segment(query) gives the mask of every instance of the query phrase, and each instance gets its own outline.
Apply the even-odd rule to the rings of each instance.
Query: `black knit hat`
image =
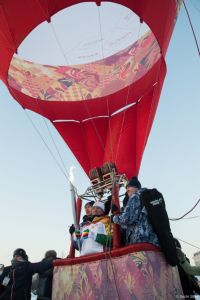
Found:
[[[141,184],[138,179],[137,177],[132,177],[130,181],[127,183],[126,187],[130,186],[135,187],[139,189],[141,188]]]
[[[21,248],[17,248],[14,252],[13,254],[13,258],[15,255],[20,256],[25,260],[28,261],[28,257],[25,250]]]

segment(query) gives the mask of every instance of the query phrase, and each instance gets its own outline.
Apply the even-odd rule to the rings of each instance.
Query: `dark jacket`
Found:
[[[195,298],[192,296],[196,294],[200,295],[200,288],[194,275],[199,275],[199,273],[196,273],[193,271],[200,270],[200,268],[199,267],[191,266],[189,260],[183,252],[182,252],[180,243],[179,242],[177,239],[174,239],[177,247],[176,247],[178,259],[178,267],[181,283],[183,291],[183,293],[187,299],[190,295],[191,296],[190,298]]]
[[[165,203],[163,196],[157,189],[153,188],[154,189],[145,189],[141,195],[141,201],[147,211],[149,220],[151,224],[153,229],[157,236],[162,250],[165,256],[167,262],[172,266],[176,266],[178,262],[177,255],[177,253],[175,245],[174,238],[171,231],[168,215],[166,210]]]
[[[53,267],[49,268],[51,269],[46,270],[46,271],[39,274],[39,279],[37,288],[36,293],[38,297],[36,298],[39,300],[50,300],[52,296],[52,289],[53,271]],[[47,259],[43,259],[43,261],[47,261]],[[58,259],[60,258],[56,258],[54,259]]]
[[[31,298],[31,293],[32,275],[35,273],[41,273],[51,268],[52,266],[52,260],[50,261],[44,261],[36,263],[31,263],[27,261],[21,261],[23,262],[16,261],[10,266],[5,268],[1,276],[0,277],[0,283],[1,285],[3,281],[6,276],[8,276],[10,280],[9,281],[8,285],[3,289],[1,294],[0,296],[0,300],[30,300]]]
[[[197,280],[194,275],[187,274],[183,268],[182,267],[180,263],[178,263],[178,268],[181,284],[182,285],[183,293],[185,296],[185,298],[194,298],[193,295],[196,295],[194,294],[200,295],[200,287],[198,285]]]

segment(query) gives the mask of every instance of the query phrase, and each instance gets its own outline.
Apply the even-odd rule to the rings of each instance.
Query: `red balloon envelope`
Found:
[[[7,87],[14,98],[21,104],[24,109],[29,109],[42,115],[51,121],[64,139],[88,175],[90,168],[100,166],[105,162],[114,161],[119,172],[124,173],[129,177],[138,174],[142,157],[156,111],[166,71],[166,67],[164,58],[182,0],[124,0],[112,2],[97,1],[97,3],[90,1],[86,3],[74,0],[36,0],[32,1],[22,0],[2,0],[0,4],[0,77]],[[79,44],[80,50],[76,46],[66,55],[66,63],[61,65],[42,64],[24,59],[20,56],[20,46],[27,36],[40,24],[47,21],[50,27],[53,22],[53,18],[64,10],[76,9],[77,5],[81,6],[81,17],[77,16],[75,21],[81,31],[81,19],[84,12],[83,5],[87,5],[86,9],[87,25],[96,19],[98,28],[98,39],[92,38],[87,42],[83,37]],[[105,37],[108,28],[113,21],[115,10],[114,5],[123,12],[119,15],[117,26],[113,26],[110,34]],[[71,33],[71,27],[66,27],[66,42],[71,43],[68,39]],[[133,26],[132,19],[137,20],[138,30]],[[34,50],[39,52],[37,42]],[[77,57],[75,61],[71,58],[71,54]],[[119,33],[117,37],[115,34],[116,27]],[[112,13],[107,14],[112,7]],[[106,14],[106,21],[102,20]],[[95,17],[94,8],[97,12]]]

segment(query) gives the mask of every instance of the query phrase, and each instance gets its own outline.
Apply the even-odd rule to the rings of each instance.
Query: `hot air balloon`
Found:
[[[2,0],[0,4],[0,77],[15,100],[24,108],[35,112],[50,120],[78,160],[87,175],[91,175],[91,171],[112,161],[110,175],[114,167],[120,180],[138,175],[143,154],[153,122],[166,73],[165,55],[167,50],[182,0],[139,0],[135,1],[119,0],[113,2],[99,1],[86,3],[75,0],[37,0],[29,2],[24,0],[15,1],[9,0]],[[117,243],[114,251],[55,262],[53,293],[53,299],[99,299],[123,299],[142,299],[146,297],[168,299],[174,298],[182,292],[176,269],[167,266],[161,253],[151,244],[136,245],[120,248]],[[54,18],[58,18],[65,12],[74,13],[75,29],[73,34],[70,26],[65,28],[65,40],[68,50],[64,51],[58,33],[52,28],[56,40],[65,60],[65,64],[45,64],[26,59],[20,56],[20,47],[40,24],[47,23],[52,26]],[[79,219],[80,215],[81,199],[77,202]],[[78,35],[79,41],[70,40]]]

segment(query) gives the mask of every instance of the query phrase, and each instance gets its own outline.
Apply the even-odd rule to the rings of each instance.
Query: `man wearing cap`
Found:
[[[53,266],[52,260],[44,261],[36,263],[31,263],[28,261],[28,257],[25,250],[21,248],[17,248],[13,254],[13,258],[11,262],[11,266],[5,267],[0,277],[0,284],[4,287],[3,292],[0,296],[0,300],[31,300],[31,293],[32,275],[35,273],[41,273],[47,270]]]
[[[141,188],[141,184],[137,177],[133,177],[128,183],[126,187],[126,191],[128,195],[129,199],[124,210],[122,214],[115,215],[113,218],[113,222],[119,225],[126,230],[126,245],[134,244],[135,243],[144,242],[151,243],[157,246],[159,246],[158,238],[151,225],[148,218],[148,214],[146,208],[142,204],[140,200],[140,195],[145,189]]]
[[[83,230],[73,239],[77,242],[79,241],[81,246],[80,253],[81,256],[90,254],[95,253],[103,252],[104,251],[106,247],[110,247],[111,246],[112,238],[112,228],[110,223],[110,219],[109,217],[105,215],[105,206],[103,202],[98,201],[93,204],[92,208],[92,212],[93,220],[88,226],[84,226]]]

